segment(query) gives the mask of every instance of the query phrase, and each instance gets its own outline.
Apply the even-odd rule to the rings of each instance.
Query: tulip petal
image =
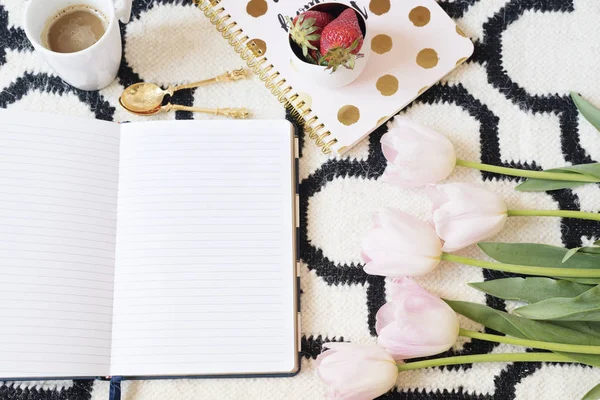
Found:
[[[435,355],[447,350],[455,343],[458,336],[459,327],[457,315],[447,304],[437,297],[426,291],[409,278],[392,280],[388,288],[393,300],[384,305],[377,314],[377,320],[376,327],[378,335],[378,344],[382,345],[396,360]]]
[[[507,219],[507,214],[494,217],[483,218],[464,216],[456,216],[450,221],[435,217],[437,231],[440,237],[445,240],[443,247],[444,252],[453,252],[496,236],[503,228]]]
[[[445,241],[443,250],[449,252],[458,250],[496,235],[502,230],[507,218],[507,208],[502,199],[494,193],[478,186],[464,183],[453,183],[443,185],[431,186],[427,188],[427,194],[433,203],[434,208],[433,217],[436,231],[440,238]]]
[[[378,335],[379,335],[382,329],[386,326],[395,321],[396,305],[392,302],[388,302],[381,307],[378,311],[376,315],[376,323],[375,328]]]
[[[422,221],[398,210],[384,209],[378,215],[378,228],[372,229],[365,237],[362,244],[363,259],[366,263],[364,269],[368,274],[387,276],[423,275],[433,270],[439,263],[442,252],[441,243],[434,229]]]
[[[331,343],[326,343],[323,347],[329,349],[317,357],[316,365],[318,376],[330,387],[330,396],[335,399],[356,400],[365,400],[374,398],[386,392],[393,387],[397,379],[398,371],[394,359],[379,345],[363,345],[348,343]]]
[[[383,154],[389,162],[382,180],[401,187],[415,187],[437,182],[446,178],[454,169],[456,162],[456,155],[453,145],[445,136],[426,127],[420,125],[407,118],[397,117],[388,125],[389,130],[381,139]]]

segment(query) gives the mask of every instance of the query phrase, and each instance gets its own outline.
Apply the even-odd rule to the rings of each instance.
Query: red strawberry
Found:
[[[307,11],[293,18],[293,22],[288,16],[288,23],[290,27],[289,33],[293,41],[301,46],[303,54],[306,57],[308,53],[308,49],[318,50],[320,39],[320,35],[324,27],[332,21],[333,17],[329,13],[318,11]]]
[[[363,44],[363,34],[355,11],[351,8],[348,8],[324,28],[321,34],[320,43],[320,50],[323,60],[327,63],[328,68],[335,72],[339,66],[343,66],[350,69],[354,68],[356,58],[361,56],[359,52]]]

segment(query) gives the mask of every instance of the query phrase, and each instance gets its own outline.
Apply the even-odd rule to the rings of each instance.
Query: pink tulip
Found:
[[[430,293],[408,278],[393,280],[390,293],[392,300],[381,307],[376,316],[376,330],[378,334],[378,343],[382,346],[398,361],[411,358],[431,356],[444,352],[453,346],[458,338],[459,324],[456,313],[443,301]]]
[[[364,345],[349,343],[329,343],[323,344],[328,350],[318,356],[316,361],[318,376],[329,386],[331,399],[345,400],[371,400],[387,392],[395,385],[398,374],[397,366],[394,360],[380,345]]]
[[[455,251],[484,240],[496,235],[502,230],[508,217],[506,205],[500,197],[494,193],[478,186],[465,183],[453,183],[427,187],[427,195],[433,203],[433,215],[436,232],[444,242],[443,250],[447,252]]]
[[[374,227],[367,234],[362,244],[362,259],[366,264],[364,269],[367,274],[397,277],[423,275],[433,270],[439,264],[442,253],[442,245],[440,240],[432,227],[420,220],[399,210],[383,209],[374,218]]]
[[[388,124],[389,130],[381,139],[383,153],[388,162],[387,168],[383,176],[383,180],[390,183],[404,188],[422,186],[443,180],[451,174],[456,164],[456,156],[453,144],[443,135],[424,126],[418,124],[407,118],[395,117],[393,121]]]

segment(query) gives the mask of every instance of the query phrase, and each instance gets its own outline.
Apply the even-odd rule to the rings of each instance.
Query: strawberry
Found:
[[[306,57],[308,53],[308,49],[317,50],[320,42],[320,35],[324,27],[332,21],[333,17],[329,13],[318,11],[307,11],[293,18],[293,22],[289,17],[287,18],[290,29],[289,34],[294,42],[301,46],[303,54]]]
[[[348,8],[335,19],[326,26],[321,33],[320,44],[320,51],[322,55],[322,60],[327,63],[327,68],[335,72],[339,66],[343,66],[349,69],[353,69],[357,58],[363,56],[358,53],[362,47],[364,38],[362,32],[356,13],[352,8]]]

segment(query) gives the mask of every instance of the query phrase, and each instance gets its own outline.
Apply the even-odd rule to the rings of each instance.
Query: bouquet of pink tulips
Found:
[[[328,343],[323,346],[328,349],[317,358],[319,376],[329,387],[332,398],[357,400],[374,398],[390,390],[395,384],[400,372],[413,369],[467,363],[503,361],[576,362],[600,368],[600,240],[591,246],[571,249],[532,243],[485,243],[503,229],[508,217],[530,216],[576,218],[600,221],[600,214],[568,210],[510,210],[498,195],[481,187],[464,183],[434,184],[449,176],[457,165],[492,172],[528,178],[516,190],[531,191],[553,190],[600,182],[600,163],[573,166],[547,171],[527,171],[481,164],[457,159],[452,144],[443,135],[403,118],[397,118],[381,141],[388,166],[384,175],[385,181],[403,187],[426,186],[426,192],[433,205],[432,226],[399,210],[385,209],[375,215],[372,228],[364,238],[361,254],[367,274],[386,276],[391,279],[391,300],[378,311],[376,318],[377,344]],[[527,303],[510,314],[479,304],[441,299],[424,290],[408,277],[424,275],[434,270],[443,260],[493,270],[532,276],[527,278],[509,278],[469,284],[475,288],[495,297]],[[450,349],[460,336],[551,351],[445,357],[405,363],[405,359],[434,356]],[[492,335],[460,329],[457,313],[507,336]],[[451,253],[476,243],[494,262],[459,256]],[[585,396],[584,400],[600,399],[600,384]]]

